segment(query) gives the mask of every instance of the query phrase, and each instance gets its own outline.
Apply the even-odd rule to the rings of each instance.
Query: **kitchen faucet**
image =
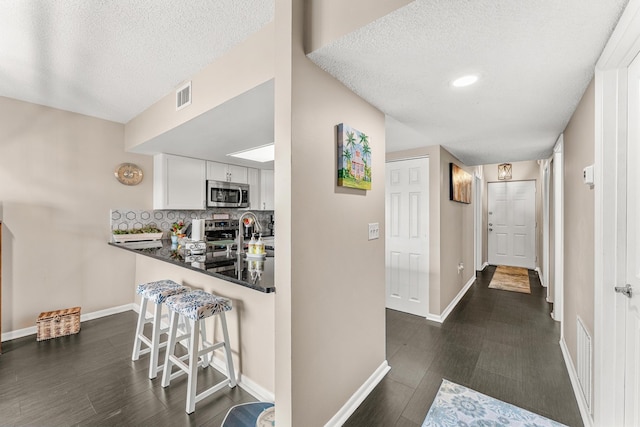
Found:
[[[254,213],[249,211],[247,211],[241,215],[238,222],[239,231],[238,236],[238,242],[237,253],[241,255],[244,251],[244,221],[246,218],[251,219],[247,225],[254,224],[256,231],[260,232],[262,231],[262,227],[259,221]]]

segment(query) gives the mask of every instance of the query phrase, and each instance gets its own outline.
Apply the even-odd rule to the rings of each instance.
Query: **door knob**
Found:
[[[490,223],[487,225],[491,226],[494,224]]]
[[[489,228],[489,231],[493,231],[493,229],[491,228]]]
[[[614,288],[615,292],[624,294],[626,297],[631,298],[633,297],[633,294],[631,285],[627,284],[625,285],[627,286],[617,286]]]

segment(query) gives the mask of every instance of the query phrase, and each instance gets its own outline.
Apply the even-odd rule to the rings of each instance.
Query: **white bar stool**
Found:
[[[185,373],[188,375],[186,413],[191,415],[195,410],[195,404],[203,399],[220,390],[226,385],[232,388],[236,386],[236,380],[225,314],[232,309],[230,301],[201,290],[197,290],[168,297],[165,303],[171,312],[171,320],[162,381],[162,386],[167,387],[172,379]],[[227,378],[219,383],[196,395],[198,365],[198,358],[212,352],[224,346],[227,365]],[[188,356],[188,365],[175,355],[175,347],[178,340],[177,334],[179,314],[183,316],[191,323],[192,338],[189,343]],[[224,340],[216,343],[207,342],[203,337],[202,350],[199,349],[199,342],[198,335],[195,331],[201,330],[205,319],[218,314],[220,319]],[[171,372],[173,363],[181,369],[172,374]],[[207,367],[209,363],[209,357],[202,362],[202,367]]]
[[[149,370],[149,379],[156,378],[158,371],[162,370],[163,366],[158,366],[158,361],[159,349],[167,345],[166,341],[160,343],[160,335],[167,332],[169,328],[161,328],[162,312],[162,306],[167,297],[187,292],[191,289],[181,285],[171,280],[162,280],[141,284],[137,286],[136,293],[142,296],[135,337],[132,356],[133,361],[138,360],[140,355],[150,353]],[[149,318],[146,317],[147,305],[148,302],[155,304],[153,316]],[[144,335],[144,325],[147,323],[152,323],[152,333],[150,338]],[[147,349],[141,349],[142,344],[146,345]]]

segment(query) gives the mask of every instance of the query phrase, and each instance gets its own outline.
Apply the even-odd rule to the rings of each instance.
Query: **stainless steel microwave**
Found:
[[[249,185],[247,184],[208,180],[207,183],[207,207],[229,207],[244,208],[249,207]]]

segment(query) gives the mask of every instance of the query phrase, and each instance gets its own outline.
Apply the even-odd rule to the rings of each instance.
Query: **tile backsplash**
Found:
[[[237,219],[247,210],[229,209],[189,210],[144,210],[122,209],[112,209],[110,212],[110,226],[111,230],[131,230],[150,226],[158,228],[164,232],[164,238],[168,238],[171,233],[171,225],[175,222],[182,220],[186,225],[190,224],[193,219],[213,219],[213,214],[228,213],[231,219]],[[273,211],[250,211],[255,214],[263,227],[266,230]]]

